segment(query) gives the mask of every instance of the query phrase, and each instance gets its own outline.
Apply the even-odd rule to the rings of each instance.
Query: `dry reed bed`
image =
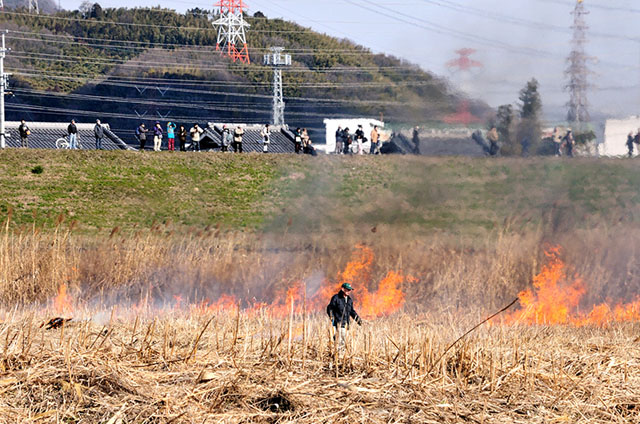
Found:
[[[637,340],[638,324],[617,325],[606,328],[524,327],[484,326],[454,347],[439,363],[437,359],[470,320],[449,315],[449,322],[435,323],[431,316],[399,315],[352,328],[346,350],[336,353],[327,320],[320,316],[271,317],[265,312],[255,314],[163,312],[135,317],[116,311],[85,320],[72,321],[60,330],[45,330],[38,325],[49,316],[39,312],[6,314],[0,328],[0,422],[217,423],[332,422],[365,423],[414,422],[427,423],[458,422],[498,423],[509,422],[638,422],[640,418],[640,349]]]
[[[44,304],[52,298],[64,282],[77,297],[106,304],[121,303],[122,299],[151,298],[161,303],[173,302],[175,296],[194,302],[206,298],[214,301],[222,294],[268,302],[287,284],[295,281],[334,280],[353,257],[356,245],[365,244],[373,250],[375,259],[370,271],[371,281],[378,281],[391,270],[414,276],[416,283],[404,288],[409,298],[421,304],[435,301],[460,307],[480,302],[489,309],[498,306],[527,286],[534,272],[541,249],[538,235],[499,234],[481,243],[460,241],[454,237],[436,236],[424,239],[416,239],[391,228],[380,228],[377,232],[348,230],[339,234],[325,233],[299,235],[223,232],[215,228],[195,230],[183,235],[174,235],[171,226],[160,225],[133,233],[121,234],[116,227],[109,235],[88,237],[75,234],[61,219],[53,231],[32,226],[16,228],[7,219],[0,233],[0,303],[8,308],[18,305]]]
[[[55,296],[61,284],[66,283],[74,297],[107,305],[150,298],[161,304],[173,303],[176,296],[193,303],[207,298],[213,302],[225,293],[248,301],[254,299],[268,303],[290,283],[304,280],[309,288],[321,280],[335,282],[347,263],[352,260],[356,244],[366,244],[375,254],[368,283],[374,284],[391,270],[412,276],[414,283],[402,286],[411,304],[440,310],[452,305],[454,309],[495,310],[529,286],[546,259],[543,253],[550,245],[562,246],[562,259],[568,264],[568,272],[582,275],[588,288],[583,307],[604,302],[631,302],[640,291],[640,263],[636,259],[640,246],[640,230],[631,228],[598,228],[551,236],[542,232],[517,233],[507,227],[481,240],[460,238],[453,235],[436,235],[418,238],[383,226],[374,233],[351,228],[339,233],[313,233],[302,235],[225,232],[215,228],[196,229],[186,234],[175,236],[170,225],[157,225],[148,230],[122,234],[116,228],[110,234],[89,237],[76,234],[62,221],[52,232],[34,226],[15,228],[7,220],[0,233],[0,304],[6,308],[44,304]]]

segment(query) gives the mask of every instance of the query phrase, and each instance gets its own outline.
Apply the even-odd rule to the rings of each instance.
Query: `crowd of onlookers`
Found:
[[[569,157],[573,157],[576,143],[572,129],[568,128],[565,132],[561,131],[558,127],[555,127],[549,138],[553,145],[553,154],[558,157],[565,155]],[[482,147],[486,155],[493,156],[497,156],[500,151],[500,136],[496,127],[494,126],[487,132],[486,137],[488,144],[483,140],[482,131],[478,130],[473,133],[471,138]],[[520,141],[521,149],[521,155],[524,157],[530,156],[531,140],[528,135],[524,135]]]
[[[370,134],[370,138],[366,137],[362,125],[358,125],[356,131],[352,134],[347,126],[344,130],[340,125],[335,134],[336,143],[335,154],[380,154],[380,134],[377,126],[374,126]],[[370,141],[369,147],[365,145],[368,141]]]
[[[70,123],[67,127],[67,134],[66,136],[68,143],[66,144],[68,149],[79,149],[78,138],[78,129],[75,120],[72,119]],[[103,150],[103,143],[105,132],[100,120],[97,119],[93,130],[95,138],[95,148],[99,150]],[[22,147],[28,148],[28,141],[31,131],[23,118],[18,129]]]
[[[205,129],[196,123],[188,129],[183,125],[177,125],[172,122],[167,122],[166,131],[158,120],[150,130],[142,122],[136,129],[135,133],[141,151],[145,149],[148,137],[152,137],[154,151],[161,151],[163,147],[163,139],[166,133],[166,150],[172,151],[176,150],[183,151],[191,150],[197,152],[201,151],[201,143]],[[243,153],[243,142],[245,131],[243,126],[239,125],[234,128],[223,124],[221,136],[220,152],[230,152]],[[307,130],[298,128],[294,134],[295,153],[305,153],[315,155],[316,153],[308,134]],[[271,125],[265,124],[260,133],[263,153],[268,153],[272,135]]]
[[[640,145],[640,127],[637,132],[637,133],[634,134],[633,130],[629,133],[627,139],[626,144],[628,151],[628,157],[633,157],[634,151],[634,145]],[[640,147],[637,148],[640,149]]]
[[[164,149],[170,151],[201,151],[201,143],[205,130],[197,122],[187,130],[187,126],[168,121],[164,129],[160,121],[156,121],[152,128],[147,128],[145,123],[141,123],[135,130],[135,136],[141,152],[146,149],[148,139],[153,141],[153,151],[160,151]],[[234,128],[224,125],[222,129],[220,151],[225,152],[233,151],[239,153],[243,153],[243,139],[245,135],[244,127],[239,125]],[[307,129],[297,128],[294,134],[294,149],[296,154],[303,153],[316,156],[316,151],[309,136]],[[67,127],[67,149],[78,149],[78,130],[75,120],[71,120],[71,122]],[[94,127],[95,149],[103,149],[103,141],[105,134],[105,129],[98,118]],[[260,133],[263,153],[268,153],[272,135],[271,125],[265,124]],[[18,129],[22,147],[28,147],[28,141],[31,131],[23,118]],[[166,134],[166,145],[164,142]]]
[[[196,123],[188,130],[184,125],[178,125],[173,122],[169,121],[166,126],[166,140],[167,138],[166,150],[172,151],[176,151],[176,137],[178,141],[177,148],[181,151],[186,151],[188,145],[192,151],[200,151],[202,136],[205,130]],[[143,122],[136,128],[135,135],[138,142],[140,151],[145,149],[148,137],[152,138],[154,151],[161,151],[163,147],[163,140],[165,135],[165,131],[159,121],[156,121],[153,128],[149,129]]]
[[[573,157],[574,153],[574,148],[576,144],[572,129],[570,128],[567,129],[565,134],[563,135],[559,128],[555,127],[551,137],[553,142],[554,148],[554,154],[557,156],[563,156],[563,149],[565,154],[569,157]]]

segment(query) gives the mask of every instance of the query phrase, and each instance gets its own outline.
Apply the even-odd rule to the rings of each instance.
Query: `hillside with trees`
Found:
[[[210,22],[212,11],[193,9],[183,14],[160,8],[106,8],[84,2],[80,10],[34,15],[21,8],[9,9],[0,14],[0,27],[8,30],[7,43],[12,50],[7,60],[14,97],[8,99],[7,118],[56,121],[74,118],[87,122],[100,116],[118,130],[132,130],[140,119],[153,120],[163,116],[176,121],[203,121],[268,122],[271,111],[272,70],[262,65],[262,56],[273,46],[283,46],[293,57],[293,65],[284,74],[284,94],[287,102],[286,119],[290,126],[304,126],[317,129],[322,126],[322,117],[381,116],[385,121],[408,125],[439,121],[442,117],[455,111],[463,96],[449,87],[447,81],[397,58],[372,52],[347,40],[320,34],[297,24],[279,19],[269,19],[259,12],[246,17],[251,26],[248,35],[251,64],[236,63],[216,52],[216,34]],[[472,112],[483,116],[488,109],[483,102],[471,101]]]

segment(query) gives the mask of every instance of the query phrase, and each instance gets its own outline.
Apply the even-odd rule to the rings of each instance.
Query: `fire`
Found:
[[[361,300],[360,315],[365,318],[384,316],[389,315],[397,311],[404,305],[405,295],[399,287],[404,280],[403,275],[391,270],[379,284],[378,289],[375,293],[370,293],[364,286],[362,290],[363,292],[359,297]]]
[[[67,285],[63,283],[59,286],[57,295],[53,300],[53,305],[55,310],[57,314],[62,314],[66,312],[70,312],[73,308],[72,300],[71,296],[67,292]]]
[[[521,309],[507,316],[503,321],[509,324],[555,324],[581,326],[590,325],[602,326],[612,322],[623,322],[640,320],[640,298],[629,304],[618,304],[612,307],[606,303],[595,305],[586,313],[579,310],[580,303],[587,291],[586,287],[581,277],[576,275],[570,275],[565,264],[560,258],[560,248],[556,247],[546,252],[547,260],[541,271],[533,280],[533,289],[525,290],[518,295]]]
[[[390,315],[404,307],[405,295],[400,286],[406,281],[413,281],[410,277],[406,277],[399,271],[389,271],[384,278],[378,282],[376,290],[371,290],[376,282],[371,276],[374,259],[374,254],[371,249],[363,245],[357,245],[351,261],[347,263],[343,271],[339,273],[336,281],[325,280],[313,292],[309,292],[305,283],[301,281],[287,283],[284,288],[278,291],[270,303],[259,302],[254,299],[250,302],[240,302],[234,297],[230,295],[221,295],[214,304],[208,301],[202,302],[197,309],[204,312],[219,311],[236,312],[239,304],[245,304],[245,312],[252,313],[265,312],[274,317],[286,317],[292,312],[297,315],[304,313],[315,313],[323,311],[332,296],[340,290],[340,286],[344,283],[350,283],[355,289],[353,294],[355,308],[363,318],[373,318]]]
[[[283,282],[281,289],[276,291],[271,301],[267,302],[255,298],[249,299],[239,299],[230,294],[221,294],[214,302],[208,299],[193,301],[179,294],[173,295],[173,305],[169,308],[175,311],[187,310],[192,313],[237,313],[239,307],[247,314],[267,314],[273,317],[285,318],[291,314],[299,315],[305,313],[323,313],[332,296],[338,292],[342,284],[348,283],[355,289],[352,294],[355,308],[361,317],[368,319],[391,315],[403,308],[405,301],[405,295],[401,285],[415,281],[412,277],[405,276],[401,271],[389,271],[379,282],[373,275],[374,254],[371,248],[364,245],[356,245],[351,259],[334,280],[326,278],[309,289],[304,281]],[[71,297],[68,293],[66,284],[62,284],[52,302],[57,313],[72,312],[74,304]],[[145,296],[136,304],[131,305],[130,309],[137,314],[152,312],[154,301]]]
[[[378,284],[377,290],[373,292],[369,289],[373,282],[371,275],[371,269],[374,258],[373,252],[369,247],[362,245],[357,245],[353,260],[349,262],[340,276],[338,284],[334,286],[329,284],[322,291],[323,295],[321,299],[326,306],[332,294],[338,291],[340,286],[344,283],[350,283],[354,288],[354,304],[355,308],[363,318],[374,318],[391,315],[404,307],[405,295],[400,286],[407,278],[400,272],[390,270]]]
[[[203,313],[218,312],[231,312],[235,313],[238,307],[238,303],[235,297],[228,295],[224,294],[219,297],[217,301],[213,303],[208,299],[206,299],[199,303],[195,305],[191,305],[190,309],[195,312]]]

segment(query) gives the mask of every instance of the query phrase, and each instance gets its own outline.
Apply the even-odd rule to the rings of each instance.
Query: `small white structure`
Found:
[[[632,116],[632,117],[621,119],[610,119],[605,121],[604,138],[604,142],[602,146],[600,146],[600,154],[603,156],[624,156],[628,154],[628,150],[626,144],[628,134],[632,132],[635,136],[640,128],[640,116]],[[638,145],[634,145],[634,155],[638,155]]]
[[[357,129],[361,124],[365,133],[365,137],[370,138],[370,134],[375,125],[380,129],[384,128],[384,122],[375,119],[367,118],[358,118],[356,119],[324,119],[324,121],[326,132],[326,145],[322,148],[327,154],[335,152],[336,142],[335,134],[338,128],[338,127],[345,128],[349,128],[349,131],[352,135]]]

